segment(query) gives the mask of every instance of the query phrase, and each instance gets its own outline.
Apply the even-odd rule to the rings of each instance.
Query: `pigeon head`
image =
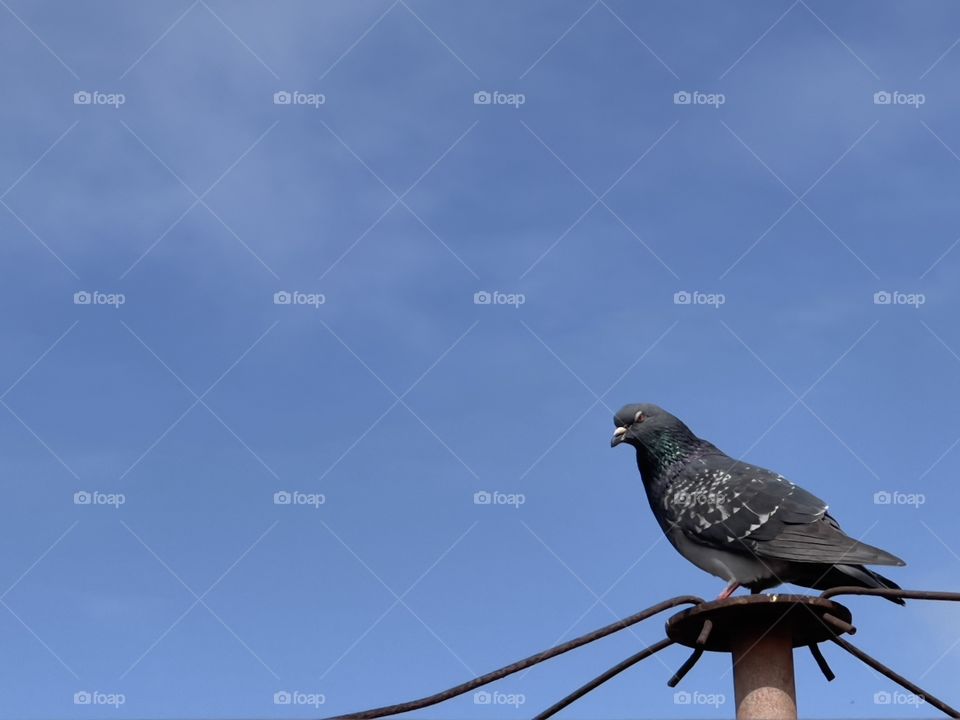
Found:
[[[680,420],[656,405],[644,403],[626,405],[618,411],[614,417],[614,423],[616,427],[611,443],[611,448],[625,442],[634,446],[655,444],[656,438],[666,431],[670,430],[682,424]]]
[[[626,443],[636,448],[638,465],[645,479],[658,477],[661,470],[678,462],[682,462],[693,452],[699,448],[709,444],[699,438],[679,419],[656,405],[642,403],[625,405],[614,417],[616,429],[611,440],[611,447]]]

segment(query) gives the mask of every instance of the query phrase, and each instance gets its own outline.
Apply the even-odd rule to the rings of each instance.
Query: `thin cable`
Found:
[[[841,586],[828,589],[822,593],[819,597],[828,598],[839,595],[851,595],[874,596],[889,598],[896,598],[941,601],[960,601],[960,593],[941,591],[923,591],[885,588],[880,589],[851,586]]]
[[[906,678],[899,674],[857,647],[838,637],[833,637],[829,639],[863,662],[903,687],[915,695],[936,708],[948,716],[954,718],[960,718],[960,712],[945,703],[927,692]]]
[[[393,705],[327,718],[324,720],[368,720],[417,710],[440,703],[525,669],[629,627],[665,610],[686,604],[697,605],[704,603],[704,599],[691,595],[671,598],[623,619],[534,655],[438,693],[415,700]]]
[[[568,695],[546,710],[536,716],[533,720],[545,720],[635,664],[672,645],[674,641],[668,638],[664,639],[629,657]]]

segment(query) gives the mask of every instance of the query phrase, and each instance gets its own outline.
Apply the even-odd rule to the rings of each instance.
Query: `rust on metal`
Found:
[[[832,613],[826,612],[822,614],[822,619],[837,630],[842,634],[844,633],[852,635],[856,634],[857,630],[855,626],[835,616]]]
[[[799,595],[752,595],[728,598],[695,606],[674,615],[666,623],[666,635],[677,643],[697,649],[697,640],[705,621],[712,621],[713,629],[702,649],[714,652],[732,652],[736,640],[754,628],[769,628],[782,625],[788,629],[792,647],[806,646],[824,641],[845,630],[827,623],[823,617],[828,614],[850,628],[851,612],[842,605],[822,597]]]
[[[794,629],[789,621],[779,622],[776,616],[768,616],[773,621],[772,625],[756,624],[739,628],[739,632],[732,640],[732,657],[737,720],[797,720],[797,708],[793,657]],[[780,619],[786,619],[788,615],[781,615]]]

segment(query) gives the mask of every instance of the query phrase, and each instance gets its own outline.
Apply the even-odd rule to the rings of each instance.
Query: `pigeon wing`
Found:
[[[685,535],[695,542],[732,552],[788,561],[833,564],[870,564],[903,565],[903,561],[884,551],[857,541],[845,534],[833,518],[827,514],[827,505],[820,499],[779,475],[768,470],[738,462],[724,455],[713,455],[694,461],[673,485],[665,501],[674,507],[675,521]]]
[[[903,560],[885,551],[854,539],[845,534],[833,518],[826,513],[820,520],[806,524],[783,524],[770,540],[746,540],[752,542],[755,552],[760,556],[802,562],[853,565],[888,565],[901,566],[905,564]]]

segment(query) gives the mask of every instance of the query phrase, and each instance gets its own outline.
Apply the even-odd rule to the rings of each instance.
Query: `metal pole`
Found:
[[[746,632],[734,640],[732,654],[737,720],[797,720],[797,713],[793,658],[792,638],[787,628],[774,626],[765,630],[758,628],[756,632]]]

